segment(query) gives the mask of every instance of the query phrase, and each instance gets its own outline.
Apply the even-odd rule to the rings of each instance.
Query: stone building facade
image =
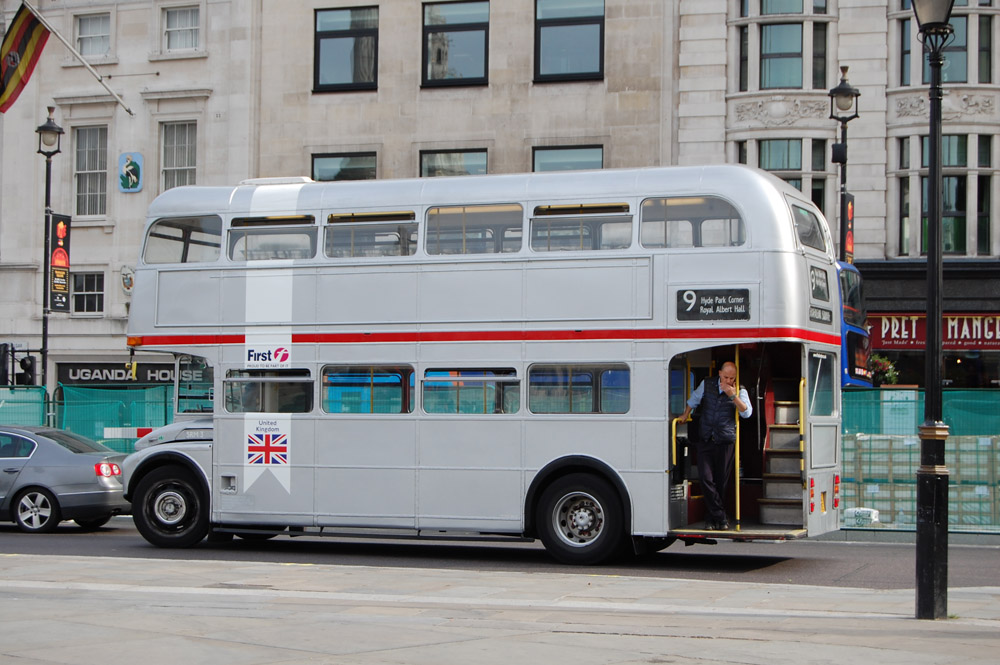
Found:
[[[73,218],[71,312],[49,314],[49,389],[69,378],[67,368],[118,369],[128,358],[125,340],[130,269],[136,262],[146,206],[160,191],[177,184],[222,185],[253,177],[307,175],[317,179],[359,177],[399,178],[468,173],[506,173],[558,168],[606,168],[744,162],[774,171],[811,195],[837,229],[839,170],[829,157],[841,129],[830,117],[830,92],[847,66],[849,83],[860,90],[859,117],[849,123],[848,189],[856,196],[854,256],[868,282],[869,308],[877,315],[918,314],[922,307],[922,196],[928,104],[921,49],[909,0],[491,0],[432,2],[409,0],[39,0],[37,8],[123,99],[131,115],[52,36],[26,89],[0,122],[0,337],[24,353],[40,348],[45,171],[35,132],[51,105],[65,133],[52,165],[52,208]],[[957,34],[945,68],[946,312],[988,316],[1000,311],[1000,212],[1000,0],[957,0],[953,20]],[[1000,348],[991,350],[985,340],[979,382],[1000,381]],[[142,159],[142,189],[120,187],[124,159]],[[0,0],[4,28],[18,8],[20,0]],[[891,351],[903,362],[917,363],[920,349]],[[78,370],[74,376],[109,377],[115,374]]]

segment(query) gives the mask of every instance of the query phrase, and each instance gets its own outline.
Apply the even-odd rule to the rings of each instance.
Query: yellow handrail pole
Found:
[[[806,380],[804,376],[800,381],[799,392],[799,441],[800,463],[800,475],[804,489],[806,485],[804,469],[804,445],[806,417]]]
[[[680,418],[679,416],[672,419],[671,424],[671,439],[672,443],[671,460],[670,471],[675,470],[677,463],[677,425]]]
[[[740,509],[741,484],[740,461],[740,414],[737,408],[734,413],[736,430],[734,475],[735,473],[735,500],[736,504],[734,513],[736,528],[738,531],[740,527],[741,512]],[[739,346],[735,347],[735,363],[737,371],[736,384],[737,396],[739,395],[740,385],[740,379],[739,370],[740,366],[739,357]]]

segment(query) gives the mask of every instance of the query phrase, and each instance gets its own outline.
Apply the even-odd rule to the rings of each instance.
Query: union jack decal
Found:
[[[263,465],[288,465],[288,446],[287,435],[283,434],[249,434],[247,444],[247,463]]]

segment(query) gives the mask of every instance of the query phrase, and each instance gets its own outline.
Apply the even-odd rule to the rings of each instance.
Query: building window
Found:
[[[941,162],[943,171],[941,197],[942,218],[941,235],[943,252],[958,256],[996,256],[993,244],[995,218],[991,220],[993,191],[996,175],[992,154],[993,134],[965,135],[942,135]],[[899,256],[913,256],[926,253],[929,212],[928,197],[929,139],[925,136],[898,138],[899,160],[897,173],[899,218]],[[920,155],[911,159],[910,154]]]
[[[110,13],[97,14],[80,16],[76,17],[77,34],[76,45],[80,54],[86,57],[94,57],[105,56],[110,53]]]
[[[910,242],[910,204],[909,200],[910,184],[909,177],[905,176],[898,179],[899,189],[899,256],[909,256],[910,252],[909,248]]]
[[[769,139],[759,141],[759,164],[760,168],[771,171],[800,171],[802,167],[802,139]]]
[[[760,89],[789,88],[802,88],[802,24],[772,24],[761,26]]]
[[[162,124],[162,189],[165,190],[179,186],[196,184],[196,122],[174,122]]]
[[[953,37],[944,50],[944,63],[941,74],[942,83],[956,83],[977,82],[981,84],[992,83],[995,8],[997,4],[994,0],[956,0],[954,10],[949,22],[954,32]],[[898,10],[905,12],[905,16],[901,14],[898,22],[900,27],[900,86],[910,85],[915,73],[922,71],[922,82],[927,85],[930,80],[930,68],[916,32],[915,24],[911,24],[912,4],[909,0],[901,0]],[[921,53],[921,57],[911,58],[911,52]]]
[[[604,55],[604,29],[605,25],[604,0],[535,0],[535,82],[603,79]]]
[[[362,152],[360,153],[344,153],[318,154],[312,156],[312,179],[318,181],[357,180],[376,179],[376,152]]]
[[[826,76],[827,64],[827,24],[823,23],[816,23],[813,27],[813,66],[812,85],[813,89],[827,88]]]
[[[106,214],[107,192],[107,126],[83,127],[74,129],[75,141],[74,177],[76,189],[76,216],[98,216]]]
[[[72,273],[72,300],[74,313],[100,313],[104,311],[104,274],[100,272],[94,273]]]
[[[941,71],[941,83],[956,83],[968,81],[968,52],[967,16],[952,16],[949,22],[953,29],[953,39],[943,48],[944,62]],[[930,84],[930,66],[926,58],[922,58],[923,64],[923,84]]]
[[[826,197],[825,193],[826,185],[826,170],[827,141],[822,139],[812,139],[811,144],[812,155],[811,164],[811,170],[814,175],[811,180],[811,200],[820,210],[825,216],[829,216],[826,204]]]
[[[164,11],[164,51],[169,52],[198,50],[200,46],[200,12],[198,7],[166,7]]]
[[[992,165],[992,135],[986,134],[978,136],[978,144],[977,163],[980,168],[990,168]]]
[[[966,195],[967,180],[966,176],[947,176],[942,177],[942,193],[941,197],[942,211],[941,237],[944,254],[966,254]],[[925,255],[927,251],[928,215],[928,177],[922,177],[922,222],[921,250]]]
[[[735,26],[739,52],[739,67],[736,83],[740,91],[750,91],[755,84],[759,90],[787,89],[811,89],[818,90],[827,88],[828,51],[828,26],[827,3],[816,0],[806,3],[802,0],[762,0],[758,3],[741,3],[739,25]],[[757,57],[751,57],[751,50]]]
[[[899,21],[900,35],[900,68],[899,72],[900,78],[900,86],[910,86],[911,55],[912,51],[911,38],[911,19],[904,19]]]
[[[738,84],[740,92],[748,90],[749,72],[749,28],[746,26],[740,26],[739,31],[739,68],[738,72],[739,79]]]
[[[990,203],[991,177],[981,174],[978,178],[977,201],[977,253],[981,256],[989,256],[991,252],[991,226],[990,219],[991,207]]]
[[[420,156],[421,177],[472,175],[481,175],[487,173],[487,150],[448,150],[446,151],[421,151]]]
[[[795,13],[801,13],[803,10],[803,0],[761,0],[761,14],[765,15]]]
[[[317,10],[315,14],[314,92],[361,90],[372,90],[377,88],[378,23],[379,16],[377,7],[328,10]]]
[[[469,2],[428,3],[424,5],[423,30],[423,86],[487,84],[488,56],[489,2]]]
[[[580,147],[538,147],[533,149],[533,172],[572,170],[603,169],[603,146],[582,146]]]
[[[993,16],[980,16],[979,21],[978,74],[978,80],[980,84],[987,84],[992,83],[992,57],[993,35]]]

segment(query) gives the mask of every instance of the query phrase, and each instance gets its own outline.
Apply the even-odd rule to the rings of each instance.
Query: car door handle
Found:
[[[21,469],[17,467],[10,467],[4,469],[4,472],[14,474],[14,473],[18,473]]]

